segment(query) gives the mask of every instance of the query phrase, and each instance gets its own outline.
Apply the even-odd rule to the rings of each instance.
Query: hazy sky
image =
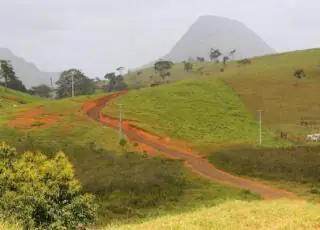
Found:
[[[48,71],[58,71],[72,67],[79,68],[92,77],[101,77],[106,73],[121,65],[131,68],[145,64],[168,53],[172,47],[199,15],[208,14],[226,17],[240,21],[260,35],[270,46],[278,51],[283,51],[315,47],[320,47],[320,0],[190,0],[71,0],[0,0],[0,47],[10,48],[15,54],[35,63],[40,69]]]

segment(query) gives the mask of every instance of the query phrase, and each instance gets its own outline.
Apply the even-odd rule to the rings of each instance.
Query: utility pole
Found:
[[[258,110],[259,114],[259,144],[261,148],[262,145],[262,111],[264,110]]]
[[[71,76],[72,74],[72,99],[74,96],[74,72],[73,70]]]
[[[119,136],[121,142],[122,139],[122,111],[123,105],[121,104],[119,104],[120,109],[119,113],[120,111],[119,118]]]

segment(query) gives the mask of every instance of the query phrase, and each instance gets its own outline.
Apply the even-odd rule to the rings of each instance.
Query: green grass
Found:
[[[100,207],[98,224],[102,224],[120,221],[126,223],[172,213],[176,213],[182,210],[186,211],[205,206],[213,206],[230,199],[251,200],[259,199],[259,196],[251,194],[247,191],[231,188],[211,182],[189,173],[179,161],[164,160],[163,158],[149,158],[144,155],[131,153],[138,150],[128,142],[125,146],[120,147],[118,133],[114,130],[100,125],[81,112],[81,106],[87,101],[91,101],[105,94],[91,95],[60,100],[46,100],[30,97],[27,104],[23,104],[18,107],[8,107],[4,109],[6,116],[2,116],[0,124],[1,131],[0,140],[5,141],[17,148],[20,153],[29,150],[39,150],[50,156],[61,150],[65,152],[75,167],[76,175],[87,192],[92,192],[98,196]],[[59,117],[59,121],[51,125],[47,126],[38,121],[33,122],[30,129],[22,130],[9,128],[8,124],[16,117],[22,116],[25,111],[31,110],[40,106],[45,116]]]
[[[200,63],[194,62],[193,65],[193,70],[188,72],[184,71],[184,65],[180,63],[173,66],[170,72],[172,73],[171,77],[167,79],[171,82],[174,82],[189,79],[199,78],[203,78],[211,72],[205,70],[202,76],[199,71],[197,71],[198,68],[203,67],[204,69],[211,66],[210,62]],[[149,86],[152,82],[157,81],[158,81],[162,82],[163,80],[154,70],[153,68],[149,68],[141,70],[140,69],[141,74],[138,74],[139,71],[132,72],[125,76],[125,82],[130,86],[128,87],[138,86],[142,87]],[[214,69],[216,70],[220,69],[218,67]],[[149,77],[152,76],[152,78]]]
[[[39,100],[40,100],[40,98],[29,95],[18,91],[16,91],[0,86],[0,96],[7,97],[5,96],[13,97],[19,100],[24,101],[27,103],[33,102]]]
[[[320,127],[320,120],[318,116],[320,109],[318,105],[318,97],[320,89],[320,49],[305,50],[278,54],[259,57],[252,59],[252,64],[243,66],[239,66],[236,62],[229,63],[225,68],[225,72],[221,73],[219,70],[222,64],[207,63],[203,64],[205,73],[210,75],[210,77],[200,77],[199,73],[195,72],[188,73],[183,70],[183,64],[176,64],[172,70],[172,81],[187,79],[191,78],[207,83],[213,92],[215,89],[211,84],[209,79],[213,77],[220,79],[232,89],[234,95],[238,97],[244,105],[246,110],[252,117],[257,118],[257,110],[263,109],[263,124],[271,131],[279,136],[280,132],[287,132],[290,140],[301,144],[306,134],[319,131]],[[145,81],[152,72],[152,69],[147,69],[142,71],[141,75],[137,78],[136,73],[131,73],[128,79],[136,78]],[[304,69],[307,75],[306,78],[299,80],[293,77],[293,72],[298,69]],[[306,120],[315,122],[315,124],[306,127],[300,125],[300,120]],[[149,97],[143,90],[141,94],[137,94],[140,100],[145,100],[143,93]],[[144,108],[144,103],[136,104],[136,110]],[[195,103],[192,99],[195,95],[191,92],[186,98],[191,99],[191,103]],[[212,103],[212,109],[220,109],[219,104]],[[171,98],[167,97],[168,101],[168,106],[171,106]],[[159,113],[158,107],[154,107],[154,113]],[[198,63],[195,69],[202,65]],[[168,117],[164,118],[168,120],[172,118]],[[146,102],[152,99],[147,98]],[[215,96],[214,91],[211,96]],[[175,120],[171,123],[175,125]],[[196,93],[202,93],[197,90]],[[156,121],[160,120],[159,116]],[[167,90],[163,87],[163,91]]]
[[[283,200],[285,201],[267,202],[244,202],[238,201],[230,202],[220,205],[217,207],[201,209],[197,211],[178,215],[161,217],[141,224],[122,225],[112,225],[104,229],[109,230],[113,229],[126,230],[152,229],[154,230],[161,229],[180,230],[197,229],[236,229],[241,230],[258,229],[277,229],[281,230],[290,229],[294,230],[319,229],[320,219],[319,215],[320,211],[320,207],[308,204],[302,204]]]
[[[21,137],[28,137],[38,140],[36,141],[42,145],[46,145],[50,146],[52,143],[67,142],[79,145],[85,145],[94,141],[98,147],[102,147],[113,151],[124,152],[119,148],[118,141],[118,135],[113,129],[102,126],[89,118],[81,112],[82,105],[87,101],[91,101],[101,97],[106,94],[101,93],[88,96],[83,96],[58,100],[53,100],[43,99],[10,90],[2,89],[7,93],[3,96],[14,97],[19,100],[24,100],[27,104],[20,104],[16,107],[5,107],[0,111],[4,113],[0,116],[0,124],[1,132],[0,136],[1,140],[12,142]],[[31,128],[38,128],[23,130],[9,128],[8,124],[17,117],[23,117],[23,113],[38,107],[41,106],[42,113],[39,117],[51,117],[58,118],[58,121],[51,125],[43,127],[46,124],[37,120],[31,123]],[[127,145],[126,150],[131,151],[135,149],[131,144]]]
[[[320,146],[315,147],[298,147],[274,149],[233,149],[212,153],[209,160],[223,170],[244,177],[260,178],[274,185],[282,185],[281,187],[294,192],[306,199],[319,202],[320,198]]]
[[[257,137],[259,126],[255,118],[248,114],[245,107],[239,98],[234,95],[232,90],[215,77],[207,80],[190,80],[154,88],[146,88],[130,92],[105,108],[104,113],[114,116],[118,116],[118,113],[116,104],[120,103],[124,105],[124,118],[127,119],[135,120],[139,126],[149,131],[174,138],[191,142],[197,145],[205,145],[209,143],[220,144],[224,143],[235,144],[244,144],[255,145],[257,142]],[[272,133],[265,129],[263,134],[267,145],[271,145],[275,144],[272,137]]]

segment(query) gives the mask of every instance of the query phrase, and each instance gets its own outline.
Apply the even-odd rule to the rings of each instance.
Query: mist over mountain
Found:
[[[50,79],[52,76],[53,82],[53,83],[58,80],[59,74],[60,73],[50,72],[45,72],[41,71],[37,68],[35,64],[28,62],[22,58],[20,57],[15,56],[9,49],[4,48],[0,48],[0,60],[10,60],[18,78],[24,83],[27,88],[41,84],[45,84],[50,85]]]
[[[189,58],[203,57],[209,60],[209,52],[210,48],[219,49],[223,54],[227,54],[236,48],[235,58],[238,59],[246,58],[274,53],[276,52],[270,47],[254,32],[238,21],[216,16],[201,16],[196,21],[176,44],[165,58],[169,58],[175,62],[180,62]]]

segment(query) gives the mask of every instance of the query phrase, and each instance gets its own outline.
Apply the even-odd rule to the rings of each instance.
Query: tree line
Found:
[[[117,91],[125,89],[128,87],[125,83],[123,77],[124,67],[120,67],[115,70],[119,72],[119,75],[114,72],[108,73],[104,76],[104,81],[98,78],[92,79],[85,75],[81,70],[73,68],[68,70],[63,71],[60,75],[58,80],[56,83],[56,88],[54,89],[45,84],[41,84],[37,86],[34,86],[28,89],[26,87],[16,74],[12,65],[10,61],[6,60],[0,60],[0,85],[7,88],[37,96],[48,98],[52,97],[63,98],[72,96],[72,91],[74,92],[74,96],[87,95],[92,94],[98,90],[101,90],[107,92]]]

